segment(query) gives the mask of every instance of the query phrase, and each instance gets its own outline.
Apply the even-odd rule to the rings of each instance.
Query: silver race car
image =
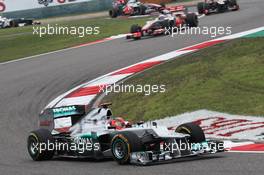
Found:
[[[32,19],[18,18],[8,18],[0,16],[0,28],[3,28],[18,27],[32,25],[40,25],[40,22],[38,21],[33,21]]]
[[[97,159],[113,158],[120,164],[133,164],[146,165],[156,163],[164,162],[183,157],[194,156],[205,154],[211,154],[224,151],[223,144],[221,141],[207,140],[201,128],[197,125],[193,123],[188,123],[178,126],[176,130],[171,130],[164,126],[160,126],[155,122],[139,122],[132,124],[119,117],[113,117],[109,107],[110,103],[104,103],[99,107],[87,111],[88,106],[78,106],[78,105],[47,109],[40,114],[40,129],[30,132],[27,141],[28,154],[36,161],[53,159],[51,158],[56,157],[92,158]]]
[[[132,25],[130,29],[130,33],[126,35],[126,39],[132,39],[137,40],[147,36],[167,35],[171,34],[173,31],[180,30],[183,28],[188,27],[192,28],[193,27],[197,27],[199,23],[197,14],[188,12],[187,8],[183,6],[178,6],[175,8],[167,8],[167,9],[162,11],[162,12],[158,17],[153,20],[147,21],[145,25],[142,27],[136,24]]]

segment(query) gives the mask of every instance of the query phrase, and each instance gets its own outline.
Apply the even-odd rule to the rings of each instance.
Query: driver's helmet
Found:
[[[167,17],[165,15],[159,15],[158,20],[163,20]]]
[[[168,10],[166,9],[165,9],[163,11],[162,9],[162,14],[167,15],[172,13]]]
[[[136,3],[138,1],[136,0],[128,0],[128,4]]]
[[[126,128],[126,122],[123,118],[119,117],[112,119],[109,121],[109,125],[112,127],[116,128],[118,130],[122,130],[120,129]]]
[[[126,4],[126,0],[117,0],[116,3],[121,4]]]

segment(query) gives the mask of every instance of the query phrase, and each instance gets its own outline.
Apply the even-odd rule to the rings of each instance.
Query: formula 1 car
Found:
[[[140,1],[136,0],[128,0],[130,1],[122,0],[117,0],[113,2],[112,8],[113,9],[109,10],[109,16],[113,18],[117,17],[118,16],[128,16],[141,15],[150,14],[154,12],[158,12],[164,9],[165,6],[151,3],[141,3]]]
[[[32,19],[16,18],[14,19],[2,17],[0,15],[0,28],[4,28],[17,27],[30,25],[39,24],[41,23],[36,21],[35,23]]]
[[[99,159],[112,158],[120,164],[126,164],[130,163],[135,164],[144,165],[172,160],[177,158],[191,156],[207,154],[211,154],[223,151],[223,142],[220,141],[206,140],[202,129],[197,125],[193,123],[188,123],[178,126],[176,130],[170,130],[164,126],[160,126],[155,122],[140,122],[133,124],[119,117],[113,117],[111,109],[108,107],[111,103],[103,103],[100,107],[91,109],[87,111],[87,106],[77,105],[45,109],[40,115],[40,129],[30,132],[27,141],[27,146],[29,154],[35,161],[47,160],[51,159],[55,156],[60,157],[89,158]]]
[[[0,28],[5,28],[10,26],[10,19],[5,18],[1,16],[0,17]]]
[[[150,21],[146,21],[148,22],[142,27],[138,25],[132,25],[130,29],[130,33],[126,36],[126,39],[132,39],[137,40],[144,36],[155,36],[163,34],[170,34],[176,29],[180,29],[186,27],[197,27],[199,22],[198,20],[198,16],[194,13],[188,13],[185,7],[183,6],[182,5],[180,9],[178,6],[178,10],[173,9],[172,11],[170,10],[163,10],[161,15],[155,19]]]
[[[205,0],[205,2],[199,2],[197,5],[198,12],[199,14],[203,14],[207,15],[211,13],[220,13],[225,12],[230,10],[233,11],[239,10],[239,6],[236,0]]]

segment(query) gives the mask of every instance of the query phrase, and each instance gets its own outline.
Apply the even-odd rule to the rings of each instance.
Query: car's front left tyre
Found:
[[[141,141],[138,136],[134,133],[125,131],[126,132],[122,132],[114,136],[111,142],[111,150],[114,160],[118,162],[121,165],[128,164],[130,161],[130,157],[132,152],[134,152],[143,151],[144,149],[143,145]]]

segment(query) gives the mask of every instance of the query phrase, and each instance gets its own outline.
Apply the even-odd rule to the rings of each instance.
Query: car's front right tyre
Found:
[[[202,128],[198,125],[194,123],[185,123],[177,127],[175,131],[179,133],[188,134],[190,135],[190,143],[200,143],[206,141],[204,132],[203,132]]]

